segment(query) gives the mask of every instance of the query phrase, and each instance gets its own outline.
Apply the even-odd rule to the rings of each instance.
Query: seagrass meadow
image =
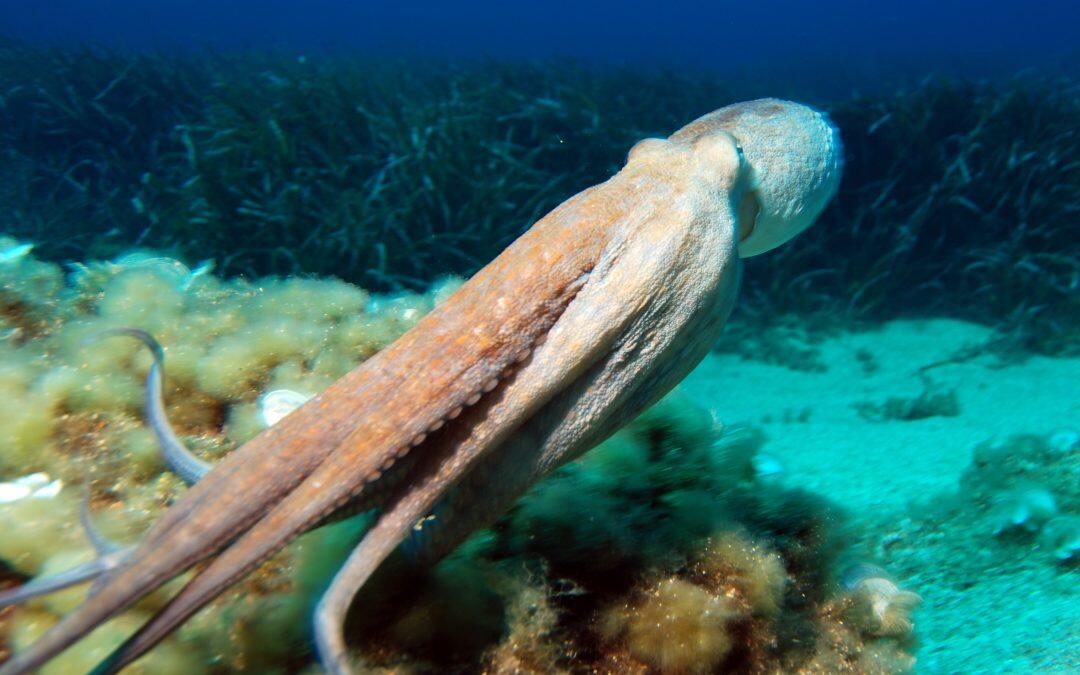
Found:
[[[620,169],[630,147],[728,103],[763,96],[793,97],[826,109],[841,131],[846,163],[839,193],[813,227],[774,252],[746,260],[739,305],[711,353],[678,388],[589,453],[534,486],[513,508],[432,569],[417,570],[405,545],[361,592],[345,627],[353,668],[364,673],[741,673],[1076,672],[1080,665],[1080,277],[1080,86],[1036,73],[984,82],[937,76],[839,97],[821,95],[812,82],[549,62],[424,62],[278,52],[143,54],[0,41],[0,661],[23,649],[86,597],[83,585],[5,608],[3,594],[92,560],[98,537],[121,547],[133,543],[188,487],[166,467],[143,409],[151,355],[131,336],[100,337],[122,326],[146,330],[164,346],[165,411],[181,440],[200,459],[213,464],[253,437],[298,405],[397,339],[545,213]],[[125,673],[315,673],[308,620],[319,595],[372,520],[363,514],[304,535],[194,617]],[[164,604],[186,575],[140,602],[43,668],[45,675],[88,671]],[[435,511],[415,529],[439,526]]]
[[[171,253],[188,261],[213,260],[222,275],[332,275],[376,291],[417,290],[444,274],[470,275],[548,210],[582,187],[602,181],[622,164],[626,150],[639,138],[666,133],[688,119],[726,103],[759,95],[798,96],[827,109],[842,131],[848,159],[840,195],[800,245],[749,263],[746,292],[755,313],[821,312],[846,319],[872,320],[945,311],[998,327],[1011,346],[1045,352],[1076,351],[1080,314],[1080,241],[1074,232],[1080,204],[1080,141],[1074,122],[1080,115],[1080,93],[1075,82],[1029,76],[989,84],[930,77],[900,91],[815,101],[812,85],[756,83],[745,73],[732,81],[660,71],[604,70],[564,63],[446,66],[256,54],[244,56],[133,56],[92,49],[40,49],[7,42],[0,45],[0,197],[7,235],[36,243],[39,256],[58,261],[111,257],[137,245]]]

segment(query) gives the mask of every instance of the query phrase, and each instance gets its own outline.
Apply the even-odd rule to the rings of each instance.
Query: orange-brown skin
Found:
[[[227,458],[171,508],[124,563],[100,582],[100,590],[29,648],[0,667],[0,675],[29,672],[132,603],[201,560],[219,555],[97,672],[113,672],[138,657],[206,603],[294,537],[347,510],[377,507],[382,515],[352,555],[317,611],[316,632],[323,663],[332,672],[346,672],[340,626],[353,593],[407,534],[414,523],[441,500],[440,524],[426,541],[422,557],[436,560],[476,527],[493,518],[536,480],[600,441],[670,389],[706,354],[733,307],[739,277],[738,216],[747,181],[744,160],[725,118],[714,123],[699,122],[667,140],[645,140],[632,151],[625,168],[606,183],[584,191],[556,208],[400,339]],[[745,114],[774,115],[760,107],[744,109]]]

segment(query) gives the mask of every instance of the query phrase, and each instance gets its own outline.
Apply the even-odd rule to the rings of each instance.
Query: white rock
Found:
[[[0,503],[8,503],[28,498],[47,499],[55,497],[60,491],[63,485],[61,480],[51,480],[46,473],[34,473],[0,484]]]
[[[277,389],[264,394],[260,399],[260,410],[264,424],[268,427],[273,425],[308,401],[312,396],[285,389]]]

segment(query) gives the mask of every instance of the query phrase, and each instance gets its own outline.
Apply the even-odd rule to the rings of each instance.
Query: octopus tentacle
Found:
[[[420,517],[468,476],[478,474],[482,496],[472,514],[444,531],[426,550],[437,552],[538,478],[592,446],[669,389],[705,355],[731,310],[738,284],[738,258],[777,246],[810,224],[833,193],[839,176],[840,148],[835,131],[817,111],[780,101],[766,100],[726,108],[693,123],[664,141],[648,142],[630,154],[626,167],[608,182],[586,190],[556,208],[407,333],[287,417],[233,453],[202,478],[165,514],[117,569],[104,576],[101,591],[0,667],[0,675],[25,675],[172,577],[213,555],[221,553],[97,671],[114,672],[149,649],[195,611],[298,534],[351,509],[383,507],[382,515],[360,544],[320,605],[317,631],[321,656],[334,672],[347,672],[340,622],[355,592]],[[748,190],[757,195],[751,223],[739,223]],[[469,491],[454,505],[472,508]]]
[[[211,469],[212,465],[198,458],[186,448],[173,429],[164,408],[162,386],[163,378],[164,354],[160,343],[147,331],[129,327],[120,327],[95,333],[88,338],[88,342],[115,336],[131,336],[142,342],[152,353],[154,361],[148,374],[145,387],[146,417],[156,436],[160,454],[167,467],[190,486]],[[134,547],[122,547],[102,536],[91,521],[87,500],[83,500],[79,513],[80,521],[91,544],[97,554],[96,558],[54,575],[36,578],[18,587],[0,593],[0,609],[18,604],[96,579],[118,567]]]
[[[497,389],[531,353],[531,348],[523,348],[517,352],[503,373],[483,380],[479,389],[465,396],[462,404],[452,409],[445,418],[430,424],[427,431],[413,437],[373,472],[352,483],[334,483],[332,479],[347,470],[347,460],[333,458],[303,482],[252,528],[226,549],[157,614],[93,671],[93,675],[116,673],[158,643],[181,623],[236,581],[247,574],[296,536],[347,511],[355,512],[357,497],[374,485],[381,491],[393,489],[392,485],[378,481],[413,450],[441,431],[443,436],[466,433],[472,423],[468,412]],[[418,480],[414,472],[406,483],[406,492],[413,500],[392,500],[393,506],[378,519],[362,542],[377,542],[378,548],[374,555],[366,555],[361,543],[364,564],[374,568],[393,550],[416,520],[436,501],[440,492],[430,489],[430,481]],[[470,464],[458,461],[450,472],[440,471],[444,457],[436,452],[425,461],[421,472],[443,483],[456,480]],[[484,448],[473,445],[469,450],[474,458]],[[467,423],[446,427],[447,422],[459,419]],[[575,283],[575,288],[584,283],[583,279]],[[334,586],[342,587],[335,576]]]
[[[99,556],[104,556],[124,548],[110,540],[97,530],[91,519],[89,500],[89,494],[87,494],[80,506],[79,516],[80,522],[87,537],[91,545]]]
[[[148,332],[137,328],[122,327],[106,330],[93,337],[98,338],[117,336],[130,336],[142,342],[150,351],[154,360],[147,375],[145,394],[145,416],[157,439],[161,456],[171,471],[176,474],[189,486],[197,482],[212,469],[213,465],[195,456],[183,443],[175,432],[165,412],[163,397],[164,359],[164,350],[155,338]]]
[[[123,547],[105,538],[92,523],[89,511],[89,498],[81,503],[79,517],[85,533],[96,553],[96,558],[55,574],[44,577],[37,577],[20,586],[0,593],[0,608],[21,604],[35,598],[47,595],[93,580],[108,571],[116,568],[133,549],[133,547]]]
[[[107,572],[116,568],[133,549],[129,548],[122,548],[48,577],[36,578],[16,588],[0,593],[0,609],[23,603],[35,598],[51,594],[92,580]]]
[[[222,579],[232,580],[301,532],[327,519],[342,506],[376,506],[387,497],[385,474],[413,450],[430,445],[430,438],[419,438],[483,397],[492,379],[500,377],[550,327],[580,286],[582,274],[580,258],[576,255],[534,261],[531,271],[541,285],[516,284],[513,273],[474,278],[472,292],[460,293],[422,320],[418,328],[350,373],[305,405],[226,458],[167,512],[120,568],[107,575],[103,590],[61,621],[33,645],[0,666],[2,674],[27,673],[106,620],[185,569],[235,543],[199,577],[201,603],[220,592]],[[527,311],[505,315],[479,309],[493,298],[505,298],[506,307],[525,307]],[[520,273],[523,268],[518,260],[509,260],[504,266]],[[570,250],[599,249],[601,241]],[[547,274],[542,276],[534,272],[544,262]],[[592,233],[587,230],[573,233],[586,238]]]

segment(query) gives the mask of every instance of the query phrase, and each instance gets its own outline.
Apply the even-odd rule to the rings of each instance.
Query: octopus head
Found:
[[[745,189],[738,207],[739,235],[739,256],[747,257],[768,251],[784,243],[811,225],[837,190],[842,170],[843,150],[838,131],[825,114],[807,106],[777,99],[762,99],[725,107],[698,119],[672,135],[669,140],[697,144],[702,138],[719,134],[730,134],[741,151],[746,171]]]

